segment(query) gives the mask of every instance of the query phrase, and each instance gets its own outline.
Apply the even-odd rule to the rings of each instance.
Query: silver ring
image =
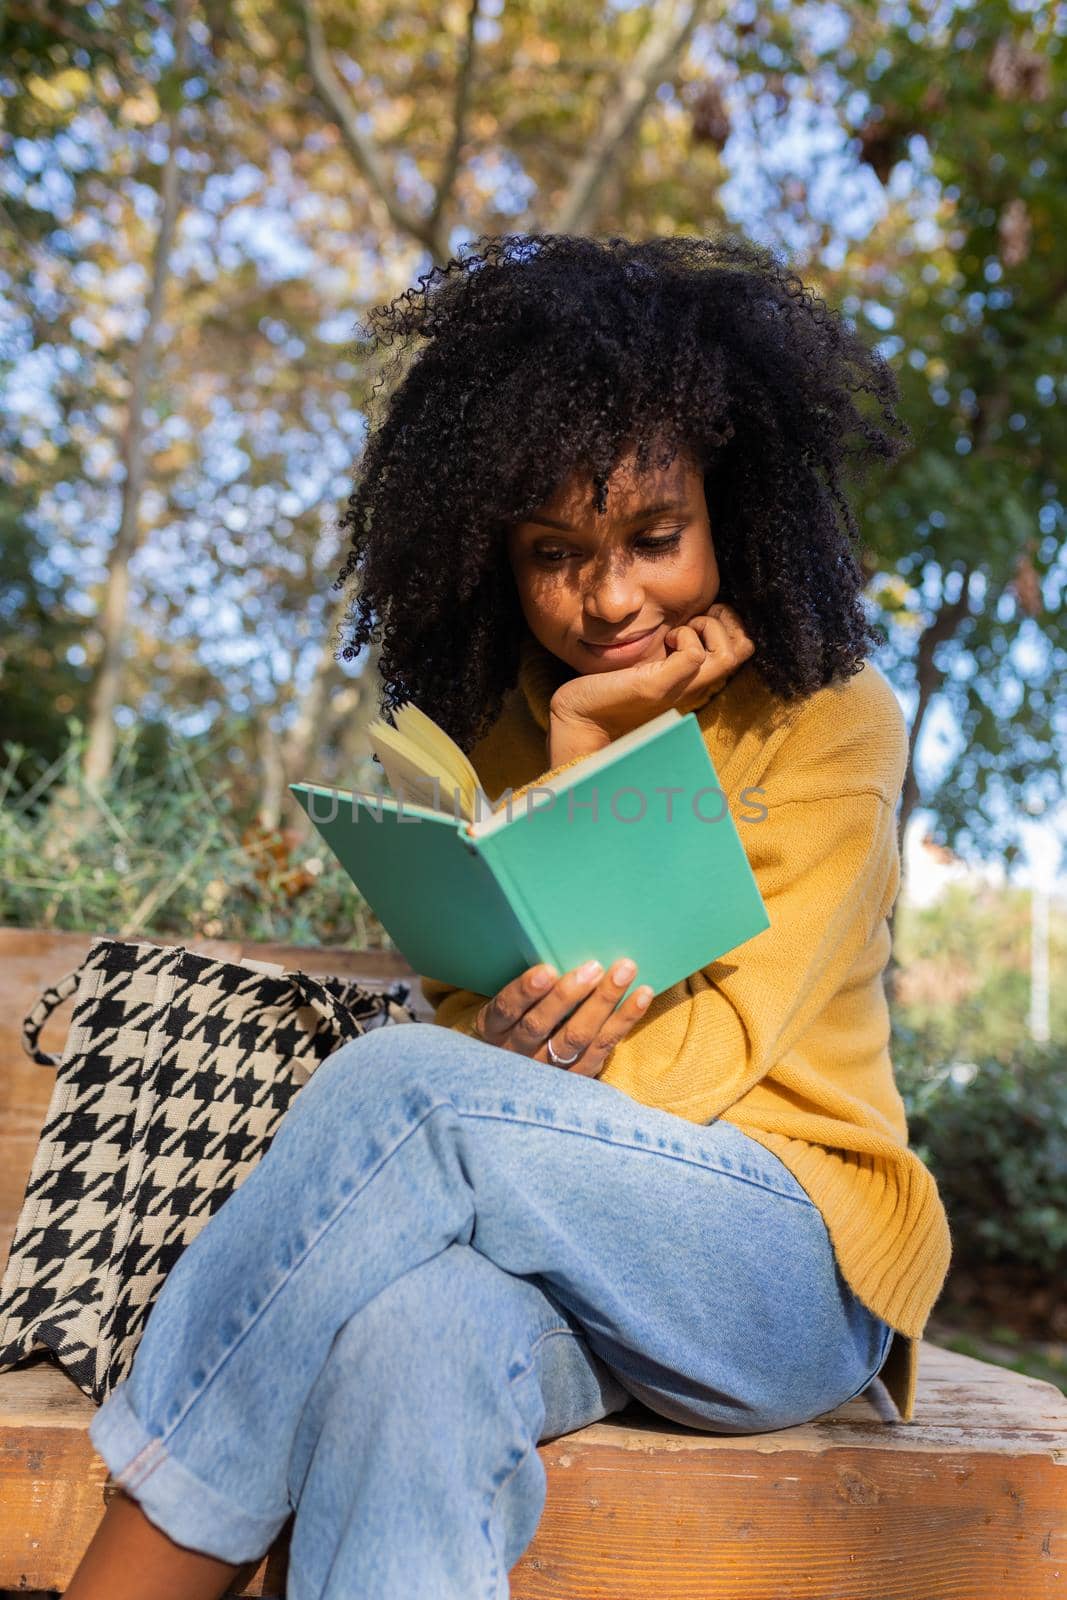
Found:
[[[571,1058],[562,1058],[557,1055],[554,1049],[551,1037],[549,1037],[546,1042],[547,1053],[550,1061],[557,1066],[568,1066],[574,1063],[582,1053],[581,1047]]]

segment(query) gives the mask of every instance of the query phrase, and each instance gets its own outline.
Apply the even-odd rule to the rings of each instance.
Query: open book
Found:
[[[416,973],[491,996],[532,964],[551,962],[560,974],[594,956],[605,965],[629,955],[639,967],[630,987],[649,984],[656,995],[769,927],[769,919],[695,715],[669,709],[511,802],[511,791],[490,798],[464,752],[437,724],[410,703],[394,711],[395,728],[379,718],[370,723],[371,740],[392,792],[346,791],[306,782],[288,786]]]

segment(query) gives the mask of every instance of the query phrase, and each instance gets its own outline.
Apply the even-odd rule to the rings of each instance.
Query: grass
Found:
[[[100,787],[83,778],[84,739],[73,737],[62,755],[26,780],[26,750],[9,742],[0,751],[0,922],[13,926],[99,932],[126,939],[149,937],[179,943],[203,938],[371,949],[394,948],[374,914],[295,805],[284,809],[285,826],[265,828],[252,808],[236,799],[228,754],[207,742],[171,738],[149,756],[139,745],[135,729],[121,730],[112,773]]]

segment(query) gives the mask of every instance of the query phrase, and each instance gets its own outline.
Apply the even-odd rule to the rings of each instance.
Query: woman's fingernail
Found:
[[[636,965],[634,961],[628,958],[620,961],[614,966],[612,976],[615,983],[621,987],[627,984],[632,979],[636,972]]]
[[[596,960],[590,960],[585,963],[578,969],[576,976],[579,981],[585,982],[599,976],[603,970],[602,964]]]
[[[539,990],[547,988],[553,981],[556,976],[554,969],[549,967],[544,967],[537,970],[533,975],[530,981],[532,987]]]
[[[634,1002],[637,1007],[642,1010],[646,1008],[652,999],[653,995],[651,988],[646,986],[635,991],[634,997]]]

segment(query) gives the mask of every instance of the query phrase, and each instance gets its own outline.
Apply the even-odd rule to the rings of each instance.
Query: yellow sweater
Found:
[[[888,1048],[890,1024],[883,974],[892,947],[887,918],[901,883],[895,812],[907,763],[907,727],[885,675],[868,661],[857,675],[790,705],[771,694],[750,660],[695,712],[770,917],[769,929],[659,995],[608,1059],[599,1077],[637,1100],[701,1125],[722,1117],[771,1150],[798,1179],[826,1222],[841,1272],[859,1299],[896,1330],[882,1376],[905,1422],[913,1421],[921,1333],[948,1271],[951,1248],[947,1219],[933,1177],[912,1149]],[[516,797],[581,759],[546,768],[549,700],[570,670],[527,632],[523,641],[519,680],[494,724],[469,755],[490,800],[513,786]],[[485,997],[423,976],[420,985],[438,1023],[468,1032]],[[764,821],[749,822],[759,801],[768,809]],[[763,793],[742,799],[749,786]]]

